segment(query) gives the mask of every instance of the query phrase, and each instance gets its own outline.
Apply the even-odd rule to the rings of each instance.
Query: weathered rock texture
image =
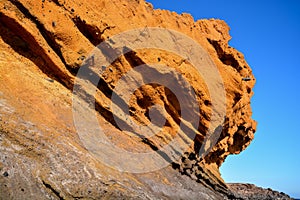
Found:
[[[230,39],[229,28],[223,20],[200,20],[195,22],[191,16],[162,10],[154,10],[151,5],[139,0],[114,0],[110,1],[104,0],[91,1],[83,0],[42,0],[38,1],[24,0],[1,0],[0,7],[0,93],[0,195],[2,199],[77,199],[81,198],[92,199],[107,198],[160,199],[221,199],[234,197],[220,176],[218,169],[229,154],[238,154],[249,145],[254,136],[256,124],[251,118],[250,100],[255,79],[242,54],[227,44]],[[99,121],[106,132],[121,147],[134,151],[157,148],[162,144],[157,138],[152,140],[132,139],[117,128],[113,120],[111,110],[107,105],[114,86],[123,73],[140,64],[160,62],[180,71],[190,83],[199,97],[199,107],[201,111],[201,121],[194,144],[184,158],[163,170],[146,174],[135,175],[116,171],[97,161],[83,146],[74,127],[72,115],[72,92],[74,80],[79,67],[96,45],[114,35],[130,29],[146,27],[162,27],[176,30],[189,36],[199,43],[207,51],[218,68],[223,79],[226,91],[226,103],[227,111],[222,134],[217,144],[204,160],[200,160],[195,154],[202,142],[209,125],[210,113],[210,99],[204,84],[189,63],[183,61],[180,57],[161,51],[144,51],[132,52],[122,56],[110,66],[102,80],[102,87],[97,88],[99,96],[96,100]],[[157,103],[167,106],[169,122],[158,138],[167,138],[172,136],[180,117],[180,112],[176,101],[167,89],[161,86],[149,85],[138,89],[130,103],[133,118],[142,123],[148,123],[147,111],[150,105]],[[251,81],[242,81],[246,77],[250,77]]]
[[[229,187],[235,195],[237,197],[249,200],[263,200],[282,199],[290,199],[290,197],[284,193],[275,191],[269,188],[268,189],[264,189],[260,187],[258,187],[252,184],[247,184],[231,183],[233,184],[228,184]]]

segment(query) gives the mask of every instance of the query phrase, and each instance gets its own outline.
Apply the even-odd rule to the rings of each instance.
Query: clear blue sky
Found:
[[[220,170],[226,182],[245,182],[268,188],[268,187],[285,192],[294,197],[300,198],[300,119],[300,37],[300,0],[253,0],[249,1],[233,0],[211,0],[207,1],[195,0],[184,1],[180,0],[149,0],[156,8],[167,9],[180,13],[184,12],[191,13],[195,20],[203,18],[217,18],[225,20],[231,28],[232,39],[229,44],[236,48],[244,54],[247,61],[252,68],[257,79],[257,83],[254,90],[255,94],[252,100],[253,118],[258,121],[258,128],[253,141],[247,150],[236,156],[229,156]]]

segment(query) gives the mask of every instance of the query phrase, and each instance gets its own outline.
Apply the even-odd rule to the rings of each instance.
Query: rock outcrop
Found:
[[[244,184],[236,183],[235,183],[228,184],[229,187],[235,195],[235,196],[240,198],[243,199],[251,200],[272,199],[291,199],[288,195],[284,194],[285,193],[275,191],[269,188],[265,189],[256,186],[252,184]]]
[[[39,1],[21,0],[0,1],[0,50],[0,162],[0,196],[4,199],[74,199],[125,198],[142,199],[157,198],[168,199],[212,199],[235,198],[233,194],[221,178],[218,169],[228,155],[239,153],[249,145],[256,129],[256,122],[251,119],[250,99],[253,94],[252,89],[255,83],[255,79],[242,54],[227,44],[230,39],[229,28],[224,21],[211,19],[195,21],[190,15],[152,9],[152,5],[141,0],[100,1],[74,0],[43,0]],[[226,115],[220,137],[210,152],[202,159],[197,156],[210,125],[212,105],[209,92],[203,80],[187,59],[161,50],[133,50],[121,56],[105,69],[100,79],[95,100],[98,121],[105,133],[118,147],[134,152],[157,150],[169,142],[176,134],[181,118],[180,106],[173,93],[163,86],[153,84],[149,84],[137,89],[127,104],[132,118],[141,125],[149,123],[149,108],[155,104],[162,105],[166,111],[167,120],[161,132],[154,137],[148,138],[134,137],[118,127],[114,119],[110,98],[120,78],[128,71],[140,65],[150,63],[160,63],[179,71],[194,89],[200,111],[200,119],[191,146],[181,159],[158,171],[141,174],[124,173],[106,166],[90,154],[78,135],[73,121],[72,106],[72,93],[77,73],[90,56],[96,45],[108,40],[115,35],[128,30],[139,29],[147,30],[148,27],[158,27],[175,30],[188,36],[201,45],[210,56],[221,75],[226,93]],[[79,97],[84,101],[87,94]]]

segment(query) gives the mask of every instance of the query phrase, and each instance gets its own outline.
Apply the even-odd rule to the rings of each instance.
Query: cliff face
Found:
[[[218,169],[229,154],[238,154],[249,145],[254,136],[256,124],[251,118],[250,100],[255,79],[242,54],[227,44],[230,39],[229,28],[223,20],[200,20],[195,22],[189,14],[178,15],[172,12],[153,9],[151,5],[143,1],[124,0],[118,1],[55,0],[49,1],[10,0],[1,1],[0,58],[0,144],[1,154],[0,164],[1,178],[0,193],[4,198],[23,197],[32,199],[41,197],[53,199],[80,198],[151,198],[217,199],[232,195],[220,176]],[[140,174],[123,173],[107,166],[92,155],[79,135],[73,120],[72,93],[77,74],[82,66],[91,60],[91,54],[100,43],[111,39],[117,34],[134,29],[151,32],[151,26],[177,31],[188,36],[202,46],[204,52],[208,53],[221,76],[226,110],[221,135],[209,153],[202,159],[197,155],[204,141],[210,126],[213,112],[212,93],[207,86],[204,78],[195,70],[190,60],[160,49],[145,49],[128,51],[104,69],[102,75],[89,71],[102,82],[97,86],[95,100],[96,118],[107,136],[119,147],[133,152],[156,151],[171,141],[176,135],[180,122],[183,122],[181,107],[175,94],[162,85],[148,84],[136,89],[128,102],[124,101],[134,121],[140,124],[149,124],[150,107],[156,104],[161,105],[165,110],[166,122],[158,134],[150,138],[133,137],[128,130],[122,129],[116,122],[115,114],[110,106],[112,95],[121,77],[132,69],[140,65],[152,63],[160,63],[181,73],[194,90],[199,111],[196,129],[190,121],[186,126],[195,135],[182,157],[163,169],[158,171]],[[84,102],[90,94],[86,92],[77,96]],[[110,46],[105,55],[108,60],[112,51]],[[147,77],[140,73],[144,83]],[[124,123],[124,119],[119,116],[119,120]],[[151,163],[142,163],[142,165],[151,165]],[[164,75],[173,76],[169,72]]]

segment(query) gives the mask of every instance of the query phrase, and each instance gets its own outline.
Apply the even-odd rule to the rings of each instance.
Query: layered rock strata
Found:
[[[250,99],[253,94],[252,88],[256,82],[252,72],[241,53],[228,45],[230,39],[229,28],[224,21],[215,19],[194,21],[191,15],[153,9],[152,5],[143,1],[123,0],[119,1],[53,0],[34,1],[24,0],[1,1],[0,25],[0,46],[1,50],[0,59],[0,131],[1,154],[0,165],[1,176],[0,194],[5,199],[25,197],[29,199],[40,197],[54,199],[87,198],[95,199],[102,198],[159,198],[210,199],[231,198],[232,194],[220,176],[218,169],[228,155],[239,153],[249,145],[254,136],[257,124],[251,117]],[[149,84],[138,88],[133,94],[129,102],[125,102],[129,109],[130,115],[138,124],[149,124],[150,107],[156,104],[163,106],[166,111],[167,120],[162,129],[155,137],[148,138],[132,137],[128,130],[124,131],[116,124],[110,104],[113,91],[121,77],[135,67],[150,63],[160,63],[181,73],[195,91],[200,112],[196,129],[191,125],[186,125],[196,134],[183,157],[161,171],[137,175],[117,171],[98,161],[85,147],[75,128],[72,111],[72,93],[77,73],[98,44],[107,41],[115,35],[129,30],[138,29],[147,31],[149,27],[158,27],[177,31],[191,38],[207,52],[221,75],[226,96],[226,111],[221,136],[208,155],[201,159],[197,156],[210,125],[212,108],[211,95],[203,79],[188,60],[172,53],[157,49],[132,50],[112,62],[110,66],[106,66],[99,80],[101,84],[97,85],[95,100],[98,121],[108,137],[119,147],[133,152],[154,151],[169,143],[175,135],[182,120],[180,106],[176,97],[169,89],[161,85]],[[85,101],[88,94],[79,97]]]

